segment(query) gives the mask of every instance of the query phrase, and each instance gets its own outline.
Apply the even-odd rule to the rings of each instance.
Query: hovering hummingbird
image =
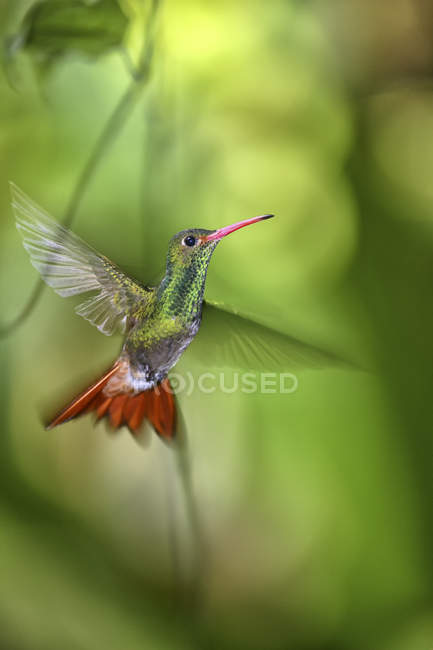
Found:
[[[203,298],[208,265],[218,243],[229,234],[249,225],[271,218],[271,214],[253,217],[216,230],[192,228],[177,233],[169,241],[165,275],[157,286],[150,287],[128,277],[113,263],[49,216],[17,187],[11,184],[16,224],[33,264],[47,284],[63,297],[90,292],[94,293],[74,309],[107,336],[119,329],[125,333],[124,343],[119,356],[110,369],[97,381],[80,394],[47,425],[49,429],[93,410],[98,420],[106,416],[115,430],[125,424],[133,434],[138,433],[144,420],[148,420],[159,435],[168,442],[176,436],[177,418],[175,398],[167,374],[198,333],[204,311],[208,328],[204,327],[196,341],[206,345],[206,360],[209,365],[271,370],[303,366],[318,367],[338,361],[336,357],[238,314],[219,305],[206,303]]]

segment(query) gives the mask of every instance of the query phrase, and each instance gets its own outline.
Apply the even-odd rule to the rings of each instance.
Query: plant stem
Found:
[[[205,543],[203,531],[192,480],[191,463],[188,445],[186,439],[174,446],[173,451],[185,502],[186,514],[188,521],[193,543],[192,556],[192,569],[187,602],[192,608],[197,613],[203,601],[204,592],[203,589],[203,580],[205,572]]]

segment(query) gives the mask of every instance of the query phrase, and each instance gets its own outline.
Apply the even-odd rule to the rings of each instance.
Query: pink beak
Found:
[[[236,223],[219,229],[207,236],[202,238],[205,242],[218,240],[239,229],[254,223],[273,217],[275,215],[267,214],[246,219]]]

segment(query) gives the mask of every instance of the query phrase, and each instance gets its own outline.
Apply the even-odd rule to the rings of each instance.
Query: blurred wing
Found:
[[[203,307],[203,317],[200,329],[191,347],[193,353],[209,366],[248,369],[262,372],[312,368],[316,369],[331,366],[339,366],[348,368],[351,364],[334,355],[256,322],[249,318],[238,314],[221,305],[206,302]]]
[[[30,256],[32,265],[39,271],[44,281],[63,297],[94,291],[98,292],[76,307],[75,311],[94,325],[104,334],[110,335],[117,329],[124,331],[128,315],[135,304],[148,300],[149,290],[132,280],[106,258],[98,253],[73,233],[55,221],[12,183],[12,204],[16,219],[17,228],[23,238],[23,244]]]

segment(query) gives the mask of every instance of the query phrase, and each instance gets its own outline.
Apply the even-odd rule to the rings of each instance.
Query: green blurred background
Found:
[[[138,0],[52,3],[22,19],[33,2],[0,0],[0,23],[5,45],[0,87],[0,354],[0,648],[22,650],[238,648],[316,650],[427,650],[433,647],[433,299],[433,12],[430,0],[285,0],[205,3],[191,0],[154,5]],[[155,436],[145,451],[124,431],[114,437],[87,418],[46,433],[40,418],[103,369],[118,353],[120,338],[108,339],[73,313],[73,304],[47,290],[22,326],[5,331],[29,298],[37,276],[14,228],[8,185],[10,179],[61,220],[82,177],[72,229],[134,276],[152,282],[163,268],[168,238],[187,226],[214,228],[255,214],[275,212],[277,219],[221,243],[210,265],[206,296],[237,307],[288,333],[347,355],[372,372],[306,371],[299,376],[299,390],[292,395],[194,394],[179,396],[189,433],[193,483],[206,546],[198,602],[189,602],[184,593],[196,559],[174,456]],[[112,126],[94,167],[82,172],[120,98],[127,106]],[[193,356],[185,353],[180,368],[194,371]]]

